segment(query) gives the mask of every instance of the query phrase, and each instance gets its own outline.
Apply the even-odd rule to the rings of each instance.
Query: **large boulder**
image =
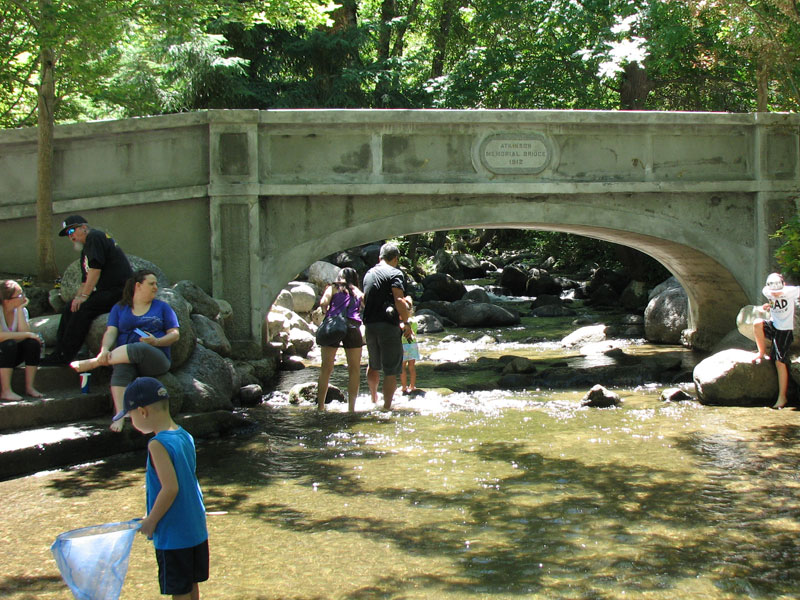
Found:
[[[220,312],[220,308],[218,302],[192,281],[186,280],[182,280],[170,287],[181,295],[192,307],[192,314],[199,314],[212,320],[218,320]]]
[[[697,364],[693,372],[693,378],[698,395],[698,399],[702,404],[733,406],[765,406],[773,404],[778,395],[778,385],[776,369],[773,362],[768,360],[753,363],[754,353],[743,350],[731,349],[710,356]]]
[[[607,389],[600,384],[596,384],[587,392],[581,400],[581,406],[597,408],[609,408],[617,406],[621,403],[621,399],[619,395]]]
[[[282,350],[295,355],[305,356],[314,343],[315,327],[296,313],[279,306],[273,305],[267,317],[269,334],[267,342],[279,344]]]
[[[350,267],[357,271],[359,274],[363,274],[367,269],[367,267],[359,252],[352,250],[348,250],[337,253],[333,262],[340,268]]]
[[[665,290],[650,300],[645,311],[645,335],[647,340],[657,343],[674,344],[680,344],[682,331],[688,327],[688,296],[681,286],[677,288],[672,287]]]
[[[182,408],[183,412],[205,412],[221,409],[233,410],[232,399],[239,390],[237,375],[232,361],[225,359],[216,353],[198,344],[188,361],[181,367],[173,372],[184,398]]]
[[[667,290],[682,287],[679,281],[673,276],[666,280],[656,286],[649,292],[648,297],[648,301],[652,299]]]
[[[503,375],[518,374],[534,374],[537,370],[536,362],[526,357],[514,357],[504,365],[502,371]]]
[[[616,271],[601,267],[594,270],[591,275],[588,285],[588,290],[591,294],[595,290],[605,285],[610,286],[617,295],[621,294],[630,281],[630,277],[625,273],[620,271]]]
[[[486,273],[486,267],[477,258],[472,255],[463,253],[457,253],[451,254],[443,249],[437,251],[433,261],[435,272],[447,274],[457,279],[473,279],[483,277]]]
[[[477,287],[467,291],[463,298],[465,300],[469,300],[477,302],[486,303],[491,303],[491,299],[486,291],[482,288]]]
[[[156,297],[170,305],[178,318],[180,339],[171,346],[172,370],[176,369],[185,363],[193,353],[196,345],[196,336],[194,330],[190,313],[190,308],[187,304],[186,300],[175,290],[170,288],[159,289]]]
[[[630,281],[619,297],[619,301],[622,307],[628,310],[643,310],[647,305],[649,300],[648,295],[648,288],[645,282],[639,281]]]
[[[175,376],[170,371],[158,377],[158,379],[165,387],[169,395],[170,412],[173,417],[177,415],[182,411],[184,399],[184,391],[182,386]]]
[[[30,318],[38,317],[47,314],[51,312],[51,308],[49,300],[50,289],[47,289],[38,285],[25,285],[23,289],[28,300],[26,307]]]
[[[510,294],[514,296],[522,296],[525,292],[529,275],[527,271],[521,267],[516,265],[509,265],[504,267],[500,278],[499,285],[509,290]]]
[[[109,315],[110,314],[106,313],[100,315],[93,320],[85,339],[85,344],[89,351],[91,356],[95,356],[99,353],[103,337],[107,328],[107,323]]]
[[[65,270],[62,276],[60,286],[60,293],[61,299],[65,302],[69,302],[74,298],[81,283],[81,277],[80,260],[74,260]],[[128,254],[128,259],[134,272],[140,269],[147,269],[152,271],[156,276],[159,288],[167,288],[171,283],[161,269],[151,262],[136,256]]]
[[[585,344],[599,342],[606,340],[607,325],[599,324],[579,328],[563,338],[561,341],[562,346],[566,347],[581,346]]]
[[[218,322],[207,317],[201,314],[192,314],[191,317],[193,328],[198,342],[224,357],[231,357],[231,344],[226,335],[223,328]]]
[[[425,290],[423,297],[426,300],[455,301],[461,299],[467,292],[465,285],[448,274],[442,273],[435,273],[423,279],[422,284]]]
[[[521,320],[519,314],[502,307],[493,304],[470,302],[472,301],[458,301],[451,304],[451,313],[455,322],[461,327],[486,327],[507,326],[519,324]]]
[[[292,311],[294,310],[294,302],[292,294],[288,289],[282,289],[273,303],[273,306],[278,306],[286,309]]]
[[[417,324],[417,334],[427,334],[436,333],[444,331],[444,326],[438,316],[431,311],[425,310],[427,311],[418,313],[411,320]]]
[[[288,343],[286,348],[286,352],[292,355],[306,357],[315,344],[315,335],[298,328],[292,328],[289,332]]]
[[[292,296],[292,310],[297,313],[307,314],[314,310],[317,300],[317,291],[311,284],[304,282],[289,282],[289,290]]]
[[[45,343],[46,348],[51,348],[55,346],[61,314],[49,315],[30,319],[29,324],[32,331],[42,336]]]
[[[341,268],[328,262],[321,261],[317,261],[312,263],[308,269],[308,280],[322,290],[323,290],[336,279]]]
[[[526,284],[525,295],[533,297],[544,295],[553,295],[560,296],[562,289],[557,280],[546,271],[542,269],[531,269],[530,276]]]

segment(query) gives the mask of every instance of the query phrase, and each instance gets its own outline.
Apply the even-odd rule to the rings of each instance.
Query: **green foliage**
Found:
[[[715,3],[675,2],[654,2],[649,4],[641,33],[646,37],[649,56],[647,63],[648,74],[653,83],[648,106],[655,109],[741,112],[754,110],[756,101],[755,73],[753,64],[741,55],[737,47],[725,41],[729,28],[729,17]]]
[[[775,253],[775,257],[784,274],[796,281],[800,281],[800,215],[796,214],[774,233],[771,237],[782,240],[782,244],[778,248]]]

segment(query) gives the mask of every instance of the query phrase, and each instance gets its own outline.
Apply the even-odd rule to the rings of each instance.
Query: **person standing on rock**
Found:
[[[78,215],[71,215],[63,221],[59,236],[69,238],[76,250],[80,251],[81,284],[75,296],[62,312],[54,352],[44,358],[40,364],[44,366],[57,366],[66,365],[74,359],[83,344],[92,322],[96,317],[109,312],[116,302],[120,300],[126,281],[132,274],[131,265],[126,255],[110,235],[98,229],[91,229],[85,219]]]
[[[409,339],[413,336],[409,324],[410,312],[405,300],[405,279],[403,273],[398,268],[400,255],[397,246],[387,242],[380,249],[380,262],[364,275],[364,309],[363,318],[368,355],[367,381],[373,403],[378,403],[378,386],[382,370],[384,376],[383,389],[384,410],[390,410],[394,392],[397,386],[397,379],[402,370],[403,356],[402,338],[404,334]]]
[[[800,287],[786,285],[783,277],[778,273],[772,273],[767,277],[766,284],[762,291],[768,302],[764,304],[762,308],[770,311],[770,320],[756,319],[753,324],[755,340],[759,351],[753,362],[757,363],[765,359],[773,359],[777,370],[779,388],[778,397],[773,409],[780,409],[787,405],[787,393],[789,374],[789,350],[793,340],[794,316],[795,306],[800,296]],[[771,348],[769,354],[767,350],[767,340],[771,341]]]

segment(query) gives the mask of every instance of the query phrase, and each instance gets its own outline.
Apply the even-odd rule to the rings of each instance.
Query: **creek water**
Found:
[[[236,437],[198,442],[198,473],[207,504],[212,562],[211,580],[201,585],[202,597],[220,599],[439,599],[796,598],[800,571],[798,548],[800,413],[756,408],[706,407],[696,402],[668,403],[659,400],[660,382],[614,389],[624,400],[616,409],[581,408],[582,389],[504,391],[491,388],[498,374],[491,370],[435,370],[442,361],[468,362],[512,353],[543,362],[602,363],[607,356],[585,357],[529,336],[557,338],[569,323],[548,319],[545,325],[491,332],[501,341],[459,341],[432,335],[423,343],[418,385],[427,393],[414,397],[397,395],[393,412],[374,410],[365,393],[351,416],[339,402],[320,415],[310,404],[289,405],[284,392],[296,382],[316,380],[313,355],[306,370],[285,374],[277,392],[248,413],[256,425]],[[0,483],[6,509],[0,513],[0,596],[13,599],[70,598],[48,550],[58,532],[142,515],[144,502],[143,454],[136,454]],[[134,545],[123,600],[158,597],[152,545],[140,536]],[[629,342],[624,352],[644,356],[672,355],[688,369],[697,358],[684,349]],[[333,382],[344,388],[345,367],[336,366]]]

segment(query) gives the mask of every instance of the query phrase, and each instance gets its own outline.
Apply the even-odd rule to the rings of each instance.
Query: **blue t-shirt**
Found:
[[[171,506],[157,524],[153,537],[154,547],[160,550],[187,548],[193,547],[208,539],[203,495],[196,477],[196,454],[193,437],[184,429],[179,426],[177,430],[160,431],[154,438],[163,445],[170,457],[176,474],[179,490]],[[146,486],[147,510],[149,514],[161,489],[161,483],[148,453],[146,472]]]
[[[130,306],[118,304],[114,305],[109,315],[107,325],[118,328],[117,347],[127,344],[139,342],[141,336],[135,333],[133,329],[138,328],[158,338],[163,337],[169,329],[179,327],[177,316],[171,307],[166,303],[158,299],[154,299],[148,312],[140,316],[134,315]],[[171,359],[170,347],[158,347],[167,357]]]

